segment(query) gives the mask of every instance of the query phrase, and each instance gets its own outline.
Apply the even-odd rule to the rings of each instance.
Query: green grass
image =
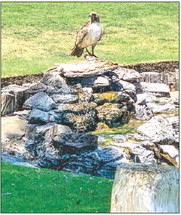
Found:
[[[103,213],[110,212],[110,202],[112,185],[112,181],[107,179],[97,177],[89,176],[85,176],[79,175],[63,172],[47,169],[35,169],[18,166],[14,166],[11,164],[6,163],[2,163],[2,213],[51,213],[86,212],[96,212]]]
[[[121,64],[133,64],[143,62],[151,62],[171,60],[178,60],[179,38],[179,2],[83,2],[2,2],[2,76],[11,76],[25,74],[39,73],[58,63],[64,63],[72,61],[77,61],[77,59],[68,55],[73,47],[77,29],[87,21],[90,11],[97,11],[100,15],[105,31],[105,35],[97,46],[95,50],[96,55],[103,59],[117,62]]]

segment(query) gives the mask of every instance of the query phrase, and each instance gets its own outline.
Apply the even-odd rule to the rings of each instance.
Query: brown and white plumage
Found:
[[[90,21],[89,21],[84,25],[83,25],[77,33],[75,44],[74,48],[72,50],[71,55],[74,56],[80,57],[82,54],[85,47],[87,51],[90,55],[96,56],[94,54],[94,49],[97,43],[101,38],[103,34],[103,29],[101,25],[99,15],[95,12],[91,12],[89,16],[90,17]],[[89,52],[87,48],[87,47],[91,46],[92,48],[92,53]]]

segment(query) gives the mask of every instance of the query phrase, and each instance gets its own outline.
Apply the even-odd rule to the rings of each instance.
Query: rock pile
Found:
[[[149,164],[158,163],[164,158],[173,165],[178,165],[178,123],[177,119],[168,120],[162,116],[156,117],[152,117],[156,114],[176,110],[177,106],[170,97],[170,89],[165,83],[151,83],[141,82],[143,79],[141,74],[132,69],[125,68],[117,64],[93,59],[86,61],[59,65],[44,72],[42,79],[36,83],[31,84],[15,85],[10,85],[3,88],[1,97],[2,101],[1,114],[6,115],[24,109],[30,110],[26,118],[28,122],[25,137],[25,147],[39,166],[81,173],[87,173],[93,175],[113,178],[115,173],[116,166],[121,163],[133,163],[137,162]],[[109,146],[101,149],[98,145],[98,137],[87,132],[94,131],[101,122],[104,126],[111,127],[117,127],[129,122],[130,117],[142,120],[151,120],[139,127],[136,134],[119,139],[115,139]],[[169,146],[174,147],[174,153],[170,154]]]

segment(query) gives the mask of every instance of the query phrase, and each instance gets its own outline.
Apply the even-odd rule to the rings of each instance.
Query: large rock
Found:
[[[158,72],[144,72],[140,73],[140,80],[141,82],[154,83],[163,83],[162,81],[163,77],[163,74]]]
[[[121,159],[126,158],[127,155],[125,153],[123,149],[113,146],[110,146],[106,147],[102,149],[98,149],[93,152],[89,154],[87,154],[87,157],[92,159],[97,160],[100,162],[101,166],[104,164],[116,161],[116,160],[120,160]]]
[[[124,90],[125,90],[128,91],[126,90],[136,91],[136,89],[135,85],[127,81],[119,80],[119,83],[123,89]]]
[[[141,105],[143,104],[136,104],[134,105],[135,109],[135,115],[134,115],[136,119],[141,120],[147,120],[152,118],[153,116],[153,110],[146,104]]]
[[[178,143],[178,139],[175,131],[171,123],[164,117],[160,115],[157,116],[155,116],[147,122],[142,125],[138,127],[137,132],[144,136],[145,136],[155,143],[168,144]]]
[[[98,116],[99,121],[103,122],[112,127],[118,126],[127,122],[128,122],[129,117],[129,113],[127,109],[127,106],[122,105],[124,104],[118,104],[106,103],[102,105],[97,107],[96,109],[98,112],[97,116]]]
[[[145,143],[137,142],[138,143],[125,142],[117,143],[115,142],[110,143],[115,146],[118,146],[122,148],[123,149],[128,149],[131,157],[130,161],[131,160],[135,163],[152,164],[154,164],[156,160],[155,159],[154,152],[142,146]]]
[[[94,102],[95,102],[99,105],[103,105],[105,103],[118,103],[126,105],[128,105],[128,107],[134,103],[135,101],[134,95],[132,99],[132,94],[131,96],[125,92],[120,92],[108,91],[110,92],[98,93],[94,93],[93,96]]]
[[[29,122],[29,123],[34,124],[45,124],[49,122],[49,114],[47,112],[36,109],[33,109],[30,113],[28,118]]]
[[[140,77],[140,74],[136,71],[132,69],[124,68],[119,66],[114,72],[115,72],[120,80],[131,82],[138,81]]]
[[[30,125],[27,130],[26,133],[26,137],[25,146],[28,151],[33,157],[35,161],[38,165],[42,167],[55,168],[58,166],[61,161],[62,153],[62,151],[56,148],[52,143],[52,139],[58,134],[63,133],[67,133],[71,132],[71,130],[68,126],[58,125],[54,123],[48,123],[48,124],[40,126],[34,125]]]
[[[97,105],[94,103],[83,103],[81,104],[67,104],[59,105],[58,107],[58,111],[61,116],[61,121],[60,123],[70,126],[76,132],[84,132],[88,131],[95,130],[98,121],[97,116],[97,112],[95,108]]]
[[[27,149],[31,154],[35,156],[39,153],[37,151],[37,147],[38,145],[42,146],[46,141],[49,144],[56,135],[60,133],[67,133],[71,132],[71,129],[67,126],[62,125],[54,123],[48,123],[45,125],[38,125],[38,127],[35,123],[34,125],[30,124],[27,128],[26,131],[25,140],[26,138],[25,145]]]
[[[114,71],[119,66],[116,64],[99,60],[95,60],[97,61],[85,61],[69,63],[65,64],[61,64],[54,68],[54,71],[57,71],[67,78],[88,77],[96,75],[96,76],[104,74],[104,73]]]
[[[7,95],[6,98],[7,98],[9,94],[14,95],[14,108],[13,106],[14,111],[17,111],[21,109],[25,100],[25,92],[27,88],[27,87],[20,86],[15,84],[11,85],[8,85],[10,86],[4,87],[2,90],[2,92],[5,96],[5,94]],[[3,99],[4,100],[3,103],[6,101]],[[4,96],[3,97],[4,99]]]
[[[78,100],[78,96],[73,94],[54,94],[50,97],[54,100],[55,103],[60,103],[67,104],[76,103]]]
[[[82,152],[93,150],[95,150],[96,149],[98,145],[97,146],[98,137],[94,135],[90,134],[72,133],[65,133],[67,134],[61,133],[63,134],[58,134],[57,136],[53,138],[53,144],[57,146],[55,147],[62,150],[62,154],[79,154]]]
[[[149,93],[147,94],[152,94],[158,96],[163,96],[168,97],[170,96],[169,92],[170,94],[170,90],[168,85],[160,83],[154,83],[140,82],[141,88],[143,91],[144,92]]]
[[[63,165],[63,170],[79,173],[84,173],[107,178],[112,179],[113,179],[115,174],[116,168],[120,163],[129,162],[127,158],[127,154],[121,149],[116,147],[110,146],[102,149],[98,149],[94,151],[93,152],[80,154],[79,156],[71,156]]]
[[[58,169],[62,169],[72,161],[78,158],[77,155],[80,155],[82,153],[89,152],[97,148],[97,136],[92,135],[90,134],[86,134],[72,133],[69,127],[50,123],[43,126],[29,126],[29,131],[27,132],[25,145],[27,149],[35,159],[37,164],[42,167],[54,168]]]
[[[179,167],[179,151],[175,146],[169,145],[158,145],[158,146],[163,154],[161,155],[165,158],[163,159],[166,159],[175,166],[178,167]]]
[[[42,78],[41,82],[48,86],[51,86],[56,89],[61,88],[61,89],[65,88],[69,88],[68,87],[65,80],[61,77],[59,72],[57,72],[49,70],[49,71],[44,72],[43,78]]]
[[[154,113],[159,113],[170,112],[176,110],[175,105],[168,103],[163,105],[161,104],[151,103],[147,103],[148,108]]]
[[[91,102],[92,100],[93,102],[93,95],[92,97],[93,91],[94,90],[90,87],[86,87],[82,88],[81,92],[78,93],[79,104],[80,103],[87,103],[87,104]]]
[[[38,109],[44,111],[49,111],[54,108],[56,107],[54,106],[56,106],[54,101],[45,93],[41,92],[38,93],[31,97],[27,100],[25,102],[23,106],[25,107],[23,108],[30,109]]]
[[[107,102],[114,103],[118,103],[120,102],[121,104],[121,99],[118,93],[119,92],[110,91],[109,92],[99,93],[95,93],[93,94],[94,102],[98,104],[99,105],[103,105],[105,103],[109,103]]]
[[[2,93],[1,96],[1,115],[3,116],[7,114],[13,113],[15,109],[15,96],[11,93]]]
[[[105,76],[98,76],[100,77],[96,77],[98,78],[94,81],[93,88],[99,88],[108,87],[110,85],[109,78]]]
[[[28,112],[23,111],[19,112],[10,116],[6,116],[1,118],[1,143],[5,145],[6,148],[6,140],[13,140],[15,146],[16,142],[18,145],[18,140],[22,139],[22,138],[25,134],[26,127],[28,123],[26,119],[21,117],[23,115],[28,115]]]
[[[22,84],[24,85],[22,86],[27,88],[24,93],[25,95],[24,94],[25,99],[24,101],[26,100],[35,94],[39,92],[45,92],[47,88],[48,87],[44,84],[40,82],[36,82],[38,83],[33,83],[29,84],[31,83],[27,84]]]
[[[67,158],[67,160],[64,159],[65,162],[62,163],[62,170],[65,171],[76,173],[82,174],[80,173],[94,175],[94,173],[99,167],[100,163],[96,160],[91,159],[83,155],[81,156],[71,155],[70,157],[66,156]]]

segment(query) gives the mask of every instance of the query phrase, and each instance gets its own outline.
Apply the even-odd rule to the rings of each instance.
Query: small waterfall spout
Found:
[[[125,213],[129,212],[134,213],[148,213],[152,212],[167,213],[175,213],[179,212],[179,171],[176,167],[172,167],[157,165],[147,165],[138,164],[134,165],[120,165],[117,169],[115,177],[112,191],[111,208],[111,213],[115,212],[120,213]]]

